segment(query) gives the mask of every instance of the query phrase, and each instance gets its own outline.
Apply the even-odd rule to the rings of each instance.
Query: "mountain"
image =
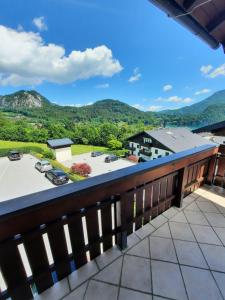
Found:
[[[153,112],[148,114],[120,101],[111,99],[107,99],[95,102],[94,104],[81,107],[65,106],[56,105],[52,103],[36,91],[26,91],[22,90],[12,94],[0,97],[0,109],[3,111],[18,113],[32,120],[32,122],[39,121],[50,121],[55,120],[65,122],[71,121],[76,122],[126,122],[130,124],[134,124],[140,122],[147,124],[158,124],[160,121],[155,116]]]
[[[30,108],[28,109],[34,108],[38,108],[42,107],[46,105],[50,105],[50,103],[47,99],[37,92],[33,90],[29,91],[22,90],[9,95],[1,96],[0,97],[0,107],[5,108],[19,109],[20,108]]]
[[[221,90],[221,91],[216,92],[207,98],[197,103],[179,109],[171,110],[161,111],[161,113],[168,114],[197,114],[202,113],[207,110],[208,107],[216,105],[218,108],[218,105],[225,105],[225,90]]]
[[[98,101],[91,105],[81,107],[63,106],[54,104],[36,91],[26,91],[22,90],[12,94],[3,96],[0,96],[0,109],[4,112],[9,112],[21,115],[27,118],[32,122],[62,122],[66,124],[69,122],[80,122],[84,123],[91,122],[93,123],[110,122],[114,123],[125,122],[129,124],[143,123],[146,125],[162,126],[162,124],[172,126],[178,126],[197,127],[225,120],[225,90],[220,91],[215,93],[209,97],[195,104],[175,110],[162,111],[157,113],[141,111],[129,105],[118,100],[108,99]]]

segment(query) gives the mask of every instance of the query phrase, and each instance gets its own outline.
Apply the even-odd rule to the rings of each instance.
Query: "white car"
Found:
[[[38,161],[35,165],[35,168],[41,172],[41,173],[46,172],[52,169],[52,167],[50,163],[48,162],[50,161],[44,160],[40,160],[42,161]]]

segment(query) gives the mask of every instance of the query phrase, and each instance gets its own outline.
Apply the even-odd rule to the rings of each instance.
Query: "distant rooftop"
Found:
[[[202,137],[196,134],[194,134],[189,130],[185,128],[165,128],[163,129],[154,130],[150,131],[146,131],[146,133],[159,142],[164,145],[172,151],[176,153],[177,152],[183,151],[200,146],[207,144],[214,144],[210,141],[207,141]]]
[[[211,132],[221,129],[225,128],[225,120],[217,123],[215,123],[211,124],[207,126],[206,126],[193,130],[193,133]]]
[[[54,149],[67,147],[72,145],[73,143],[74,142],[70,139],[68,138],[65,138],[61,139],[57,139],[47,140],[47,144],[50,148]]]

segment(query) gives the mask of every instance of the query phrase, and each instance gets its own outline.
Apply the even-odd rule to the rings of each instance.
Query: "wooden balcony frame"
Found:
[[[115,237],[116,244],[121,248],[126,248],[127,236],[133,232],[133,228],[138,229],[173,205],[180,207],[183,197],[195,190],[202,184],[213,182],[216,159],[219,147],[208,145],[199,147],[141,164],[91,178],[86,180],[14,199],[0,203],[0,268],[7,285],[8,289],[0,294],[0,299],[5,299],[10,296],[13,300],[22,299],[32,299],[32,292],[30,286],[35,285],[39,294],[55,283],[52,277],[54,271],[58,280],[64,278],[74,270],[71,266],[71,262],[78,268],[87,262],[86,252],[89,251],[91,260],[100,255],[100,243],[104,251],[112,247],[112,237]],[[27,278],[18,250],[19,243],[24,245],[32,271],[32,276]],[[49,265],[42,235],[47,232],[54,261],[53,265]],[[68,225],[73,253],[68,254],[64,229],[63,225]],[[84,216],[87,223],[88,243],[85,243],[82,222]],[[99,234],[98,213],[99,209],[101,213],[102,235]],[[115,224],[114,229],[111,223]]]

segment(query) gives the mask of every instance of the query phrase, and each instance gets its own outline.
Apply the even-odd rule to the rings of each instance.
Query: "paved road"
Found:
[[[92,168],[92,172],[89,177],[91,177],[107,173],[113,171],[121,169],[127,167],[136,165],[134,163],[129,161],[125,159],[120,159],[116,161],[108,163],[105,163],[104,160],[107,155],[105,154],[102,155],[97,157],[91,157],[91,153],[84,153],[86,154],[77,155],[73,156],[71,160],[65,161],[63,164],[68,167],[71,167],[73,163],[77,163],[84,162],[88,163],[91,167]]]
[[[0,202],[3,201],[29,194],[55,187],[49,180],[45,178],[43,174],[37,171],[34,166],[37,161],[37,159],[30,155],[24,155],[20,161],[9,161],[9,159],[5,157],[0,159]]]

